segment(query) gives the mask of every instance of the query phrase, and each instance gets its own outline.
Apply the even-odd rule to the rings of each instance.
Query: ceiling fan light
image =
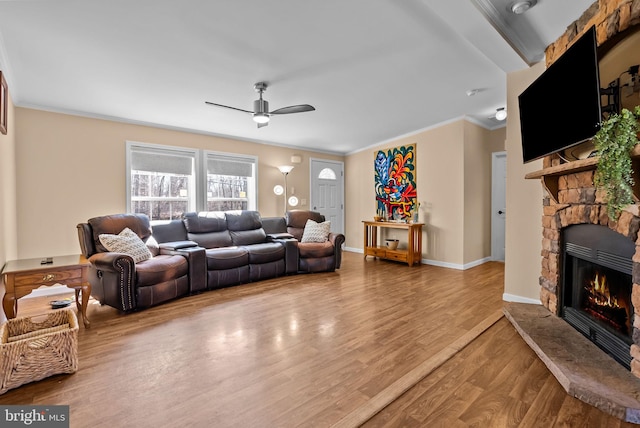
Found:
[[[261,124],[268,123],[270,119],[268,115],[264,113],[256,113],[254,114],[253,115],[253,120],[257,123]]]
[[[503,108],[498,108],[496,112],[495,117],[497,120],[502,121],[506,119],[507,115],[507,113],[505,109]]]

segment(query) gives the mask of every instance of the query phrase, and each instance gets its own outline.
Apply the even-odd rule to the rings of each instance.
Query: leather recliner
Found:
[[[162,254],[160,247],[151,239],[152,231],[148,216],[141,214],[117,214],[92,218],[77,225],[77,229],[82,252],[91,264],[88,275],[92,288],[92,296],[100,302],[125,312],[148,307],[185,295],[190,294],[189,265],[186,255],[174,254]],[[99,240],[99,234],[119,234],[124,228],[128,228],[137,234],[147,245],[153,255],[151,259],[135,263],[130,255],[108,251]]]
[[[325,222],[325,217],[318,212],[306,210],[293,210],[285,212],[285,220],[287,229],[287,233],[291,234],[298,242],[299,260],[299,264],[298,268],[300,272],[320,272],[333,271],[339,268],[341,264],[342,246],[345,241],[345,235],[337,233],[330,233],[327,241],[322,243],[312,242],[301,242],[307,220],[312,220],[318,223]]]

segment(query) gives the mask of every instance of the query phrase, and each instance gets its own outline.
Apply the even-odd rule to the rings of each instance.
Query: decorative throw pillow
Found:
[[[100,241],[108,251],[122,253],[130,255],[136,263],[152,258],[152,254],[143,241],[139,238],[137,234],[128,228],[124,228],[118,235],[110,234],[100,234],[99,237]]]
[[[321,223],[318,223],[310,219],[306,223],[301,241],[302,243],[309,242],[318,242],[320,243],[327,242],[331,224],[329,220]]]

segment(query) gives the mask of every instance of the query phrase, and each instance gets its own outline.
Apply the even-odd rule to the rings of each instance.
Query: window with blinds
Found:
[[[183,212],[198,211],[257,210],[257,157],[250,156],[131,142],[127,142],[126,148],[127,166],[127,212],[147,214],[151,220],[167,220],[181,218]]]
[[[151,220],[167,220],[180,218],[182,213],[196,210],[196,178],[197,150],[171,148],[129,143],[127,147],[128,181],[128,208],[129,212],[147,214]]]
[[[231,155],[226,153],[206,152],[207,178],[207,185],[206,210],[211,211],[242,210],[255,210],[257,205],[256,178],[256,170],[257,158],[250,156]]]

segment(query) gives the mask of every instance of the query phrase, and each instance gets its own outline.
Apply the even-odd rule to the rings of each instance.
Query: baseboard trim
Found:
[[[492,258],[490,257],[486,257],[466,264],[464,266],[464,270],[472,268],[483,264],[488,262],[492,261]]]
[[[422,259],[422,263],[424,264],[441,267],[454,269],[459,270],[466,270],[480,265],[491,261],[490,256],[485,258],[481,259],[465,264],[457,264],[427,259]]]
[[[538,299],[534,299],[507,293],[503,293],[503,301],[519,303],[534,304],[540,305],[542,304],[540,300]]]
[[[485,258],[474,261],[463,265],[440,261],[427,259],[421,259],[422,264],[454,269],[459,270],[464,270],[472,268],[488,262],[493,260],[491,257],[485,257]],[[364,250],[360,248],[344,247],[344,251],[354,252],[355,253],[364,254]]]

